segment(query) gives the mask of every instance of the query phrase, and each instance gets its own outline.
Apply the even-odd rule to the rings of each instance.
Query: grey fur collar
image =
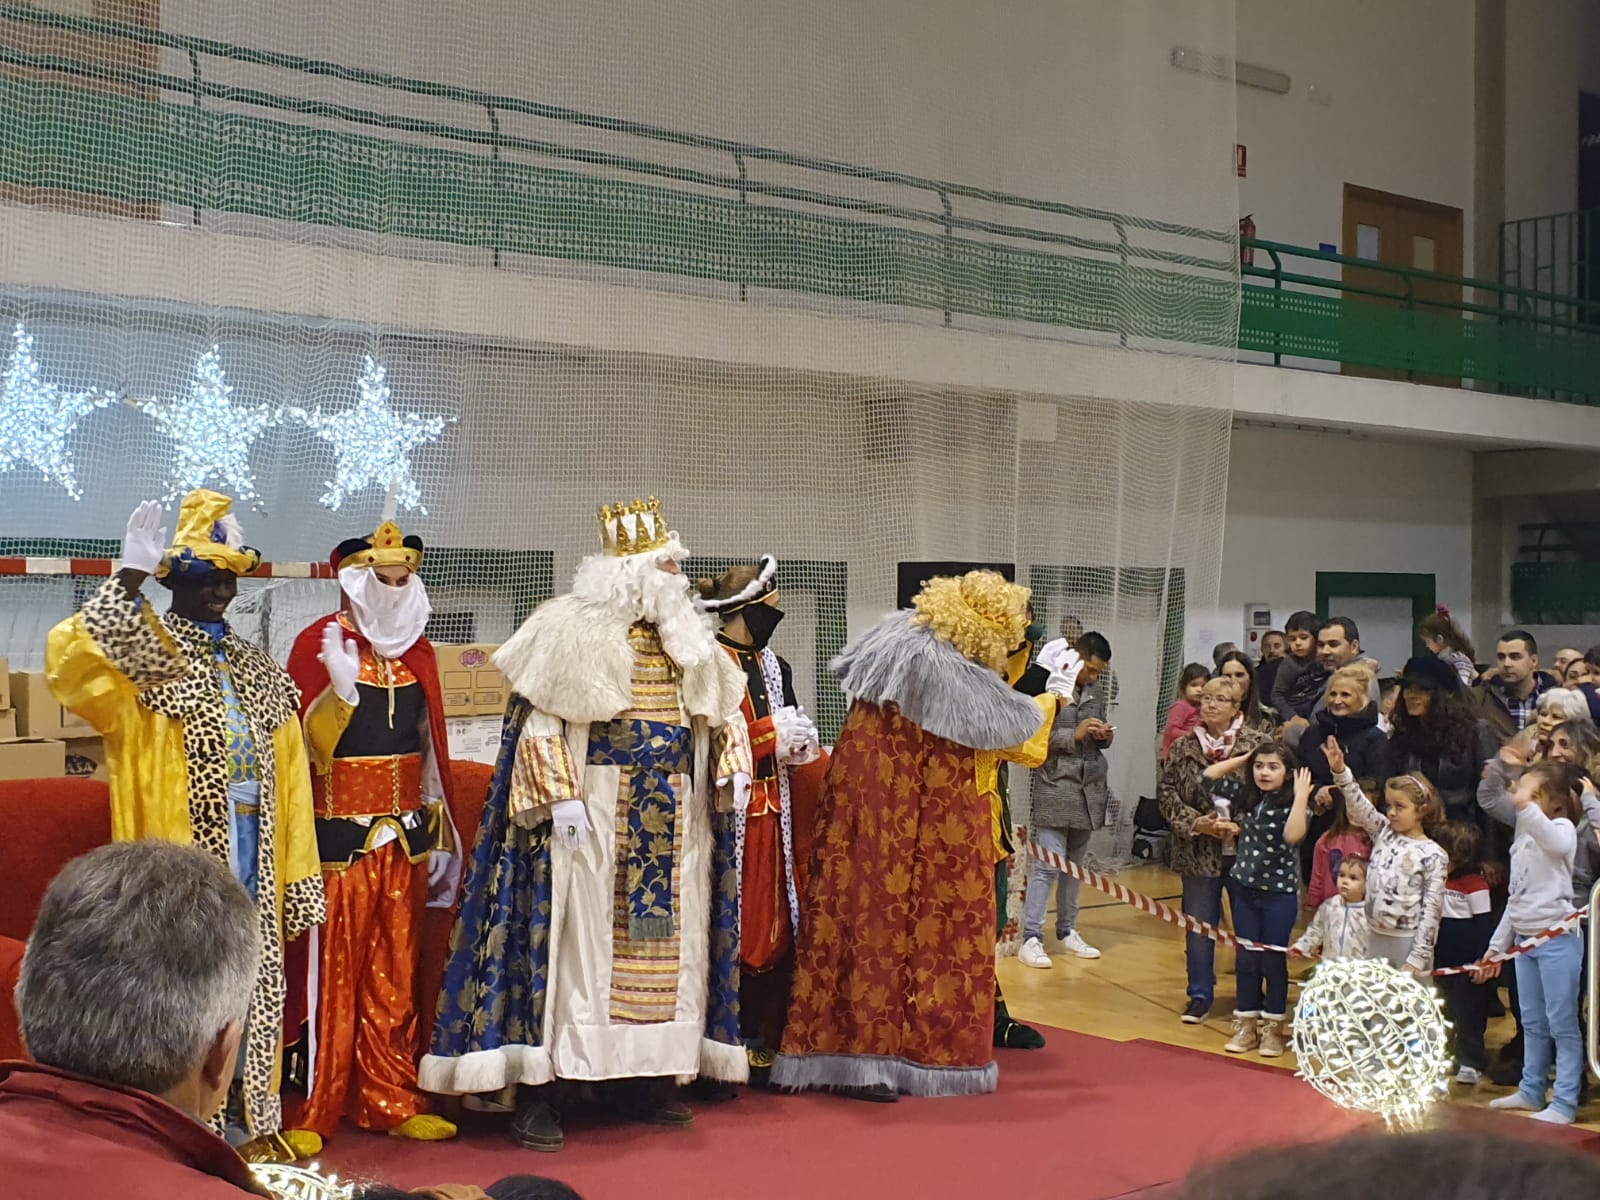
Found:
[[[893,703],[904,717],[933,735],[973,749],[1002,750],[1023,744],[1038,731],[1043,716],[1038,705],[1029,697],[1013,690],[1000,675],[964,657],[954,646],[935,637],[927,627],[913,623],[910,609],[892,614],[852,642],[830,665],[845,692],[854,698],[877,704]]]

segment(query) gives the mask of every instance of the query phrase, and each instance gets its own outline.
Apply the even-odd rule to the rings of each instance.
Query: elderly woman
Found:
[[[1231,789],[1238,786],[1237,776],[1212,781],[1204,778],[1208,766],[1248,757],[1270,735],[1246,725],[1241,709],[1242,694],[1231,682],[1219,676],[1207,682],[1200,696],[1200,725],[1174,743],[1163,765],[1157,793],[1160,810],[1172,829],[1172,866],[1182,879],[1182,910],[1188,915],[1215,926],[1221,921],[1222,898],[1232,844],[1240,829],[1231,819]],[[1181,1019],[1186,1023],[1199,1024],[1210,1014],[1215,993],[1214,941],[1192,932],[1186,936],[1187,1004]]]

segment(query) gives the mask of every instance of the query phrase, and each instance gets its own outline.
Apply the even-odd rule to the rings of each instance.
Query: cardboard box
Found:
[[[44,672],[10,672],[9,677],[12,698],[16,714],[16,733],[18,737],[56,739],[93,736],[96,732],[89,723],[63,708],[50,692]]]
[[[492,765],[496,762],[500,746],[503,716],[450,717],[446,722],[449,752],[452,760],[477,762]]]
[[[13,709],[0,709],[0,740],[9,740],[17,737],[17,729],[16,714]]]
[[[64,774],[70,777],[88,778],[106,781],[109,777],[103,739],[96,737],[66,739],[64,743],[65,753]]]
[[[14,706],[11,698],[10,671],[8,660],[0,655],[0,710],[10,709]]]
[[[26,738],[0,740],[0,780],[58,778],[63,775],[65,762],[65,744],[59,740]]]
[[[435,647],[439,668],[444,708],[446,717],[459,717],[503,714],[509,700],[509,688],[505,677],[493,664],[491,659],[498,646],[494,644],[467,644],[463,645],[440,645]]]

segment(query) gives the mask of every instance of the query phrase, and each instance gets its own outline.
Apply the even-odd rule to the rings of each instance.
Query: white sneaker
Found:
[[[1480,1083],[1481,1077],[1479,1070],[1466,1066],[1461,1066],[1455,1076],[1455,1082],[1464,1086],[1476,1086]]]
[[[1046,952],[1040,939],[1036,938],[1029,938],[1023,944],[1018,955],[1019,961],[1024,965],[1035,968],[1046,969],[1053,967],[1053,963],[1050,957]]]
[[[1535,1112],[1540,1111],[1540,1105],[1529,1101],[1519,1091],[1491,1100],[1488,1106],[1492,1109],[1527,1112]]]
[[[1080,958],[1087,959],[1097,959],[1101,957],[1101,951],[1087,943],[1075,929],[1061,941],[1065,950]]]

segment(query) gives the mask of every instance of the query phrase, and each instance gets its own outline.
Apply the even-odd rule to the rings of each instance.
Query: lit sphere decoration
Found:
[[[317,1164],[313,1163],[310,1167],[270,1163],[252,1164],[250,1169],[260,1183],[281,1200],[349,1200],[354,1194],[353,1186],[340,1182],[337,1175],[323,1176],[316,1170]]]
[[[1303,989],[1294,1016],[1293,1044],[1302,1078],[1341,1107],[1380,1115],[1391,1129],[1414,1129],[1421,1125],[1435,1103],[1448,1092],[1451,1058],[1448,1047],[1448,1024],[1435,991],[1424,982],[1382,960],[1337,960],[1321,963]]]

